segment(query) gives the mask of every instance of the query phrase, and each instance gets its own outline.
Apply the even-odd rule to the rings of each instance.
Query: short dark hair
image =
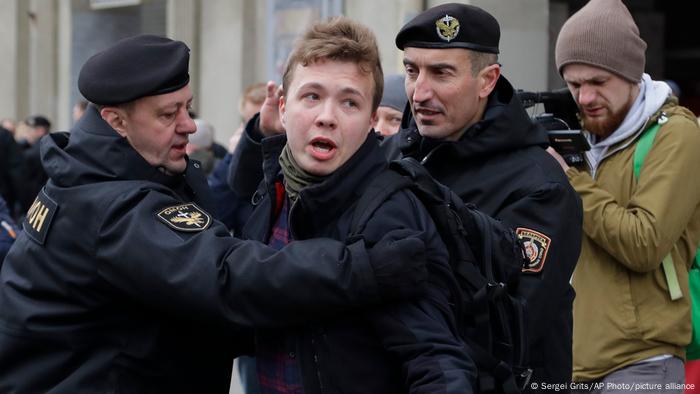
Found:
[[[480,71],[489,66],[498,63],[498,55],[493,53],[482,52],[471,50],[466,50],[469,52],[469,56],[471,64],[471,68],[472,76],[476,76]]]
[[[25,119],[25,123],[30,127],[34,128],[39,127],[43,127],[50,131],[51,127],[51,122],[45,117],[41,115],[33,115],[31,116],[30,116]]]

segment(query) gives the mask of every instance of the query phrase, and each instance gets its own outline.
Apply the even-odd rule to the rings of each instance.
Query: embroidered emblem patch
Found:
[[[527,267],[523,268],[523,272],[540,272],[544,265],[551,242],[550,238],[543,234],[534,230],[526,228],[517,228],[516,233],[518,237],[522,242],[525,250],[528,261]]]
[[[191,232],[195,232],[204,230],[209,227],[212,221],[212,217],[193,203],[188,203],[165,208],[156,214],[159,219],[172,228],[180,231]]]
[[[46,239],[50,225],[59,206],[45,193],[44,189],[42,189],[37,196],[27,213],[26,217],[23,222],[23,229],[30,238],[36,242],[43,245]]]
[[[445,16],[441,18],[436,21],[436,30],[439,37],[443,40],[449,42],[455,38],[459,32],[460,26],[459,21],[455,18],[446,14]]]

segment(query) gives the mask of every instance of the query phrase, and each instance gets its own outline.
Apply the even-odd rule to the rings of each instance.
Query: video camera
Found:
[[[578,108],[568,89],[564,88],[548,92],[526,92],[519,89],[516,93],[525,108],[533,107],[538,104],[544,104],[544,112],[534,115],[533,119],[547,130],[551,146],[562,156],[568,165],[575,166],[585,163],[584,152],[590,149],[589,143],[581,132],[581,127],[577,117]]]

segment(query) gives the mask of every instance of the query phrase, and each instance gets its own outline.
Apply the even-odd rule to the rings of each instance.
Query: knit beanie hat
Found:
[[[629,11],[620,0],[590,0],[586,5],[568,19],[562,27],[556,42],[555,55],[555,60],[559,73],[563,75],[563,67],[572,63],[580,63],[602,68],[632,82],[640,82],[644,70],[646,43],[640,38],[638,28]]]
[[[404,81],[404,76],[399,74],[393,74],[384,77],[384,86],[383,95],[379,106],[390,107],[398,111],[403,112],[407,102],[407,98]]]

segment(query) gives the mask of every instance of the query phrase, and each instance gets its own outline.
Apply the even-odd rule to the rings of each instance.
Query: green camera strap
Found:
[[[668,119],[663,112],[658,121],[643,131],[635,148],[633,161],[634,177],[638,181],[644,159],[650,151],[657,133],[661,124],[665,123]],[[680,287],[675,267],[670,253],[664,257],[662,264],[671,300],[676,300],[683,297]]]

